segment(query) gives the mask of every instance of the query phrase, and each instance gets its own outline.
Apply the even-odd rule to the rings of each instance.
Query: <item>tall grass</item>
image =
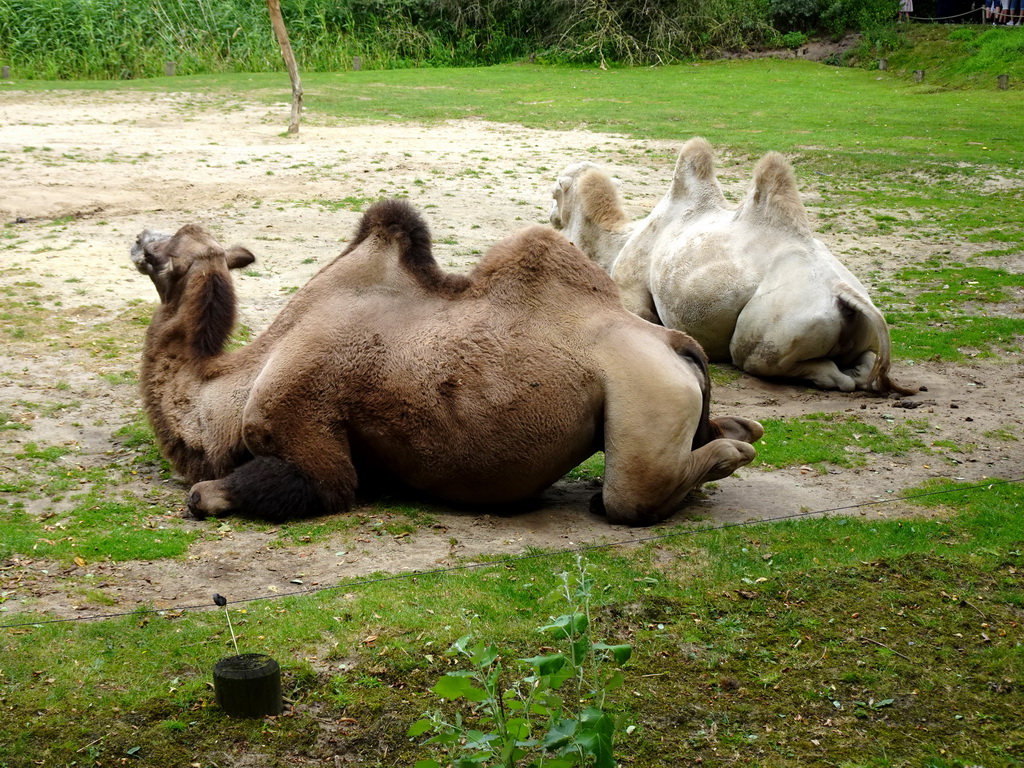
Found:
[[[775,21],[793,26],[792,0],[569,0],[282,0],[282,10],[300,68],[306,71],[336,71],[352,67],[352,58],[360,55],[366,68],[383,69],[419,66],[455,67],[497,64],[528,57],[539,61],[638,64],[666,63],[778,41]],[[0,0],[0,62],[11,65],[18,78],[80,79],[148,77],[162,74],[164,61],[176,61],[178,74],[280,70],[280,55],[268,22],[265,4],[258,0]],[[834,33],[869,18],[854,0],[800,0],[800,6],[813,8],[802,23]],[[869,0],[877,14],[895,13],[895,0]]]

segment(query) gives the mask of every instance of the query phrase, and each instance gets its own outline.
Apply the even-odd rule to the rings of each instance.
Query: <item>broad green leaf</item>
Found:
[[[560,757],[550,760],[545,760],[543,764],[544,768],[574,768],[580,764],[578,759],[574,757]]]
[[[616,669],[612,674],[608,676],[604,683],[604,689],[607,691],[615,690],[622,686],[624,682],[624,678],[621,672]]]
[[[561,637],[570,637],[570,628],[571,618],[568,614],[555,618],[552,623],[539,628],[539,631],[552,636]]]
[[[447,746],[451,746],[461,742],[461,737],[459,733],[452,731],[453,732],[441,733],[423,742],[423,744],[439,744]]]
[[[432,721],[425,719],[416,722],[411,726],[407,732],[407,736],[413,737],[422,735],[424,733],[430,730],[432,726]]]
[[[509,735],[517,741],[521,741],[527,739],[530,735],[529,721],[524,718],[511,718],[506,723],[506,729]]]
[[[486,646],[481,644],[474,649],[471,661],[476,667],[481,668],[489,666],[493,663],[498,656],[498,652],[496,646]]]
[[[623,665],[631,658],[632,652],[632,646],[628,644],[624,644],[610,645],[603,642],[593,643],[593,648],[595,652],[604,652],[619,665]]]
[[[480,750],[492,750],[491,743],[499,738],[498,734],[491,733],[487,733],[477,730],[467,730],[465,733],[465,745],[467,749]]]
[[[590,644],[586,637],[582,637],[573,641],[570,645],[570,652],[573,663],[577,666],[583,666],[590,648]]]
[[[435,685],[431,690],[440,697],[444,698],[453,699],[463,696],[467,696],[468,692],[474,688],[472,680],[466,673],[455,672],[444,675]]]
[[[574,634],[582,634],[589,628],[589,620],[586,614],[582,613],[574,613],[571,618],[571,627]]]
[[[414,764],[414,768],[441,768],[441,764],[437,761],[432,759],[426,759],[422,760],[419,760]]]
[[[614,730],[614,724],[610,717],[601,710],[594,707],[588,707],[581,712],[578,731],[574,742],[594,757],[593,768],[615,768],[615,762],[612,752],[612,741]]]
[[[522,659],[523,662],[528,663],[541,675],[550,675],[560,670],[565,664],[567,660],[563,653],[559,653],[541,656],[538,656]]]
[[[541,746],[546,750],[554,750],[559,748],[566,744],[572,737],[575,734],[578,724],[576,720],[567,718],[556,722],[548,731],[544,736],[541,742]]]

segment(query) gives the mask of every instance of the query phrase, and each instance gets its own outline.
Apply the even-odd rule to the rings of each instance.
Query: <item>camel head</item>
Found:
[[[561,172],[552,188],[553,198],[549,220],[553,227],[563,231],[572,241],[571,233],[582,228],[587,221],[606,229],[614,230],[628,223],[619,189],[620,181],[608,175],[595,164],[588,161],[582,161],[568,166]]]
[[[633,226],[624,209],[618,181],[609,176],[593,163],[582,161],[568,166],[561,172],[552,188],[553,201],[549,218],[551,225],[608,272]]]
[[[196,225],[184,225],[174,235],[152,230],[144,230],[138,237],[131,250],[131,258],[138,271],[150,277],[156,288],[162,303],[166,304],[173,301],[181,294],[190,274],[240,268],[250,265],[255,261],[255,257],[249,250],[239,246],[234,246],[226,250],[209,234]]]

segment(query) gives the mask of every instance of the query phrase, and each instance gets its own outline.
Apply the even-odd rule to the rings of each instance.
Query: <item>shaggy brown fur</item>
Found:
[[[235,308],[228,269],[252,262],[244,248],[225,251],[201,229],[184,226],[173,238],[144,232],[132,254],[138,268],[153,279],[162,300],[147,334],[141,375],[146,407],[161,444],[176,468],[194,483],[188,505],[195,516],[237,514],[279,520],[347,509],[356,494],[359,470],[387,477],[437,498],[468,503],[503,503],[536,494],[595,451],[606,449],[606,489],[596,503],[615,522],[648,525],[673,513],[696,484],[725,476],[755,456],[749,443],[762,435],[759,424],[741,419],[710,420],[708,371],[699,346],[684,334],[652,326],[625,312],[611,279],[561,236],[542,227],[529,228],[496,245],[469,277],[444,274],[431,257],[427,226],[406,203],[391,201],[372,206],[349,247],[298,291],[268,330],[241,351],[222,352]]]

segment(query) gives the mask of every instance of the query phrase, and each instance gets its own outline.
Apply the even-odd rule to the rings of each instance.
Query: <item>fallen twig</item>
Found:
[[[899,652],[884,644],[873,639],[861,636],[858,640],[871,643],[888,650],[900,657],[908,661],[913,661],[909,657]]]

